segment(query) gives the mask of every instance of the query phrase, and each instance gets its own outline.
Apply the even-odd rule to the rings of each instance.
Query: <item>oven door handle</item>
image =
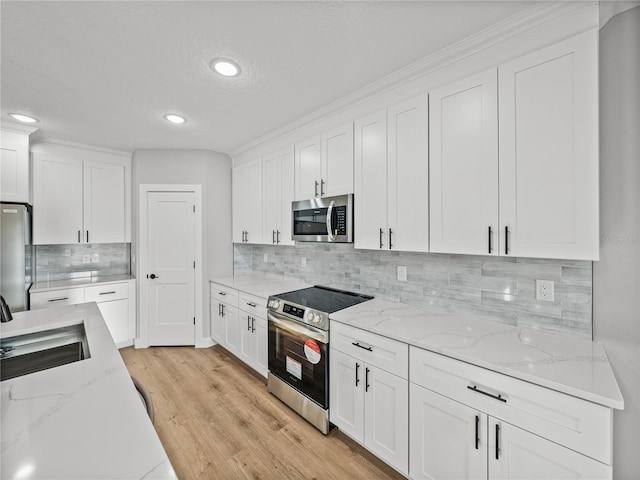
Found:
[[[302,325],[297,322],[289,320],[271,312],[268,312],[268,321],[273,323],[284,330],[293,333],[302,335],[313,339],[325,344],[327,344],[329,340],[328,332],[317,329],[311,326]]]
[[[333,233],[332,217],[333,209],[335,206],[335,201],[332,200],[329,205],[328,208],[326,216],[326,221],[327,233],[329,241],[335,241],[336,237]]]

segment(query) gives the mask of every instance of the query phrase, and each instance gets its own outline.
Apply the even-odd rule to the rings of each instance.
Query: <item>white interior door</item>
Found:
[[[147,192],[148,212],[147,231],[148,267],[147,277],[141,280],[147,283],[148,295],[148,328],[150,345],[194,345],[195,341],[195,210],[196,196],[194,192]]]

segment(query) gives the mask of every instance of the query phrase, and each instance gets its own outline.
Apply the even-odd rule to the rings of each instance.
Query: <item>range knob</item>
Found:
[[[274,309],[278,309],[280,305],[280,300],[276,299],[274,299],[273,302],[273,307]]]

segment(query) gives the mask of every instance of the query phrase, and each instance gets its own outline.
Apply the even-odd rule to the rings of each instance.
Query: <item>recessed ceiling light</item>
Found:
[[[210,63],[211,68],[216,72],[221,75],[229,77],[233,77],[239,75],[240,71],[240,67],[234,62],[230,60],[224,59],[215,59]]]
[[[176,124],[182,124],[186,122],[186,118],[176,114],[166,114],[165,113],[164,118],[170,122]]]
[[[16,120],[17,120],[24,123],[37,123],[39,120],[33,117],[22,114],[14,113],[9,113],[9,117],[10,116]]]

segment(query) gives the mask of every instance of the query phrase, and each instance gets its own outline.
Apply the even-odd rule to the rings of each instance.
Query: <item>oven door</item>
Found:
[[[324,409],[328,409],[328,371],[329,363],[328,359],[329,347],[328,341],[329,337],[328,332],[294,321],[275,312],[268,311],[268,366],[270,373],[294,388],[318,404]]]

